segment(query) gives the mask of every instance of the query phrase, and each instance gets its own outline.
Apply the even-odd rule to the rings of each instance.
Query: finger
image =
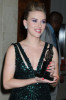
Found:
[[[55,66],[48,66],[47,69],[50,70],[54,69],[55,71]]]
[[[55,67],[53,64],[52,66],[48,66],[47,69],[54,69]]]
[[[55,72],[54,69],[50,70],[46,70],[47,72],[55,74],[53,73]]]
[[[55,66],[55,64],[50,64],[47,66]]]
[[[59,79],[59,75],[53,75],[53,77],[57,79],[58,81]]]
[[[54,77],[55,82],[56,80],[56,86],[58,84],[59,80],[57,77]]]
[[[49,64],[48,67],[50,68],[54,68],[55,67],[55,63],[51,63],[53,64]]]
[[[53,74],[55,73],[50,73],[50,77],[53,77]]]
[[[46,79],[42,80],[46,83],[55,83],[56,81],[55,80],[51,81]]]

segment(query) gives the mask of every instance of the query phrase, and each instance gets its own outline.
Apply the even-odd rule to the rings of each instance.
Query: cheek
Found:
[[[28,27],[32,28],[36,27],[34,26],[36,25],[31,22],[29,22],[28,25]]]
[[[43,28],[43,31],[45,29],[46,25],[45,23],[42,28]]]
[[[42,28],[42,32],[45,30],[46,24],[44,24]]]

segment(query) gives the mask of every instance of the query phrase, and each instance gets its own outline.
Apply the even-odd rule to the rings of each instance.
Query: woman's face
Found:
[[[35,37],[40,37],[40,36],[44,30],[46,25],[46,16],[44,12],[40,11],[31,11],[28,16],[27,21],[26,20],[24,25],[28,26],[27,27],[27,30],[28,34],[29,34]]]

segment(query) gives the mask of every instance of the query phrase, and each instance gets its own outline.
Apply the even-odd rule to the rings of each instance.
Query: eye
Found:
[[[41,23],[45,24],[46,22],[46,20],[42,20]]]
[[[33,22],[37,22],[37,19],[32,19]]]

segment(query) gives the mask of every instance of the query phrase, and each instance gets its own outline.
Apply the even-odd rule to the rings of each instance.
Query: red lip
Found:
[[[41,29],[36,29],[34,30],[38,33],[41,33]]]

